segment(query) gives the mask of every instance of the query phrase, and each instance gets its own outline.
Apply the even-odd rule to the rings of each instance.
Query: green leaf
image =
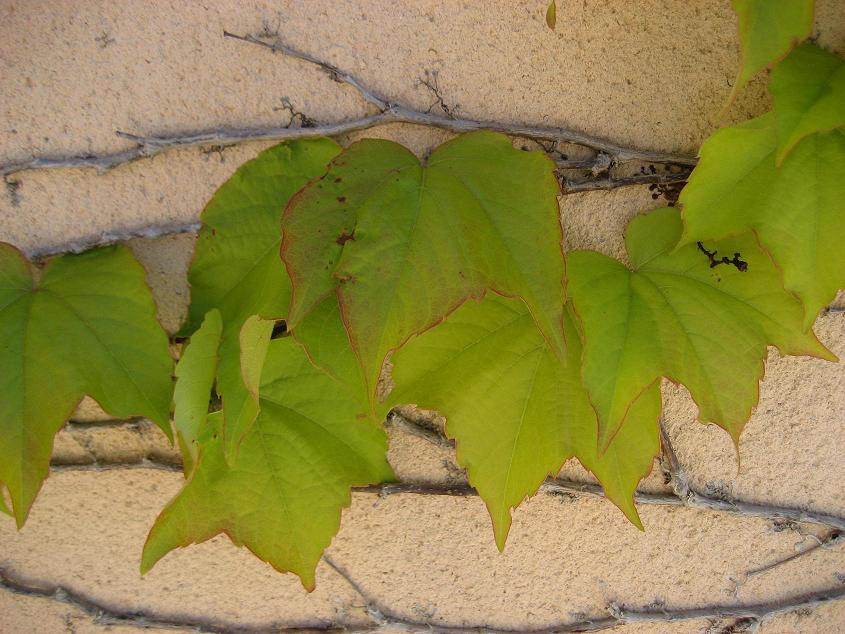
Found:
[[[738,30],[742,53],[741,66],[730,101],[756,73],[785,57],[794,45],[810,35],[813,24],[814,0],[732,0],[732,4],[738,18]]]
[[[845,135],[840,131],[811,135],[798,144],[778,169],[775,164],[777,136],[772,115],[768,114],[735,127],[724,128],[713,135],[702,145],[700,161],[679,198],[683,208],[684,231],[680,246],[703,240],[716,240],[752,229],[781,268],[785,287],[800,297],[806,309],[803,323],[805,330],[811,326],[820,310],[832,300],[838,288],[845,287],[845,250],[841,247],[845,239]]]
[[[313,366],[299,345],[290,337],[270,341],[260,389],[260,413],[244,438],[232,464],[226,463],[218,415],[209,416],[209,433],[201,445],[199,461],[188,482],[157,518],[144,548],[141,569],[144,573],[172,549],[205,541],[224,532],[238,545],[243,545],[278,570],[295,572],[307,590],[314,589],[316,564],[338,528],[342,508],[350,504],[350,488],[394,479],[385,457],[387,439],[382,429],[368,422],[356,420],[357,402],[335,380]]]
[[[208,415],[209,402],[214,383],[218,361],[218,349],[222,332],[222,320],[219,310],[213,309],[207,313],[201,327],[194,332],[176,367],[176,382],[174,390],[174,410],[173,421],[182,455],[185,475],[190,474],[197,459],[198,448],[196,444],[199,432],[205,426]]]
[[[235,448],[243,431],[248,428],[256,413],[254,406],[248,403],[250,391],[242,380],[240,340],[241,330],[248,318],[255,315],[268,319],[280,319],[286,316],[290,300],[290,282],[279,254],[281,237],[280,218],[291,197],[310,180],[324,174],[327,165],[341,148],[327,137],[286,142],[270,148],[242,166],[220,187],[202,213],[202,224],[188,276],[191,287],[191,302],[187,324],[182,331],[183,336],[192,333],[209,310],[216,309],[222,314],[223,330],[219,349],[218,392],[223,398],[227,455]]]
[[[274,320],[265,320],[258,316],[252,316],[243,323],[239,338],[239,363],[224,363],[220,369],[218,380],[218,390],[223,402],[224,428],[223,432],[226,457],[230,460],[244,435],[249,431],[260,409],[259,396],[259,388],[261,376],[274,326]]]
[[[554,30],[556,25],[556,5],[555,0],[551,0],[546,13],[546,21],[547,25],[550,29]]]
[[[333,293],[314,306],[306,318],[297,325],[292,334],[304,347],[313,363],[324,370],[345,386],[350,393],[357,395],[361,408],[362,415],[371,416],[369,398],[362,371],[348,338],[347,332],[342,321],[336,297]]]
[[[709,256],[695,244],[672,251],[681,234],[681,219],[676,209],[663,208],[631,220],[626,231],[626,243],[632,269],[600,253],[585,251],[571,252],[569,259],[569,292],[580,321],[584,339],[583,378],[598,416],[600,448],[607,446],[628,417],[634,400],[663,376],[686,386],[699,407],[701,421],[716,423],[729,432],[735,442],[758,399],[758,381],[762,377],[768,344],[776,345],[784,354],[812,355],[835,360],[812,334],[802,332],[802,304],[782,287],[780,273],[750,233],[703,246],[715,260],[738,258],[739,264],[723,263],[711,268]]]
[[[368,139],[353,144],[334,160],[325,176],[300,192],[287,208],[283,220],[282,256],[291,275],[293,294],[289,323],[295,333],[301,320],[327,297],[336,294],[350,341],[364,372],[371,400],[385,356],[413,335],[434,326],[468,297],[480,297],[487,288],[525,299],[541,330],[561,357],[565,348],[562,325],[564,267],[554,165],[544,153],[517,151],[508,137],[490,132],[474,132],[440,145],[430,156],[425,167],[406,148],[388,141]]]
[[[16,248],[0,242],[0,395],[0,485],[7,486],[17,522],[21,527],[48,471],[53,437],[85,394],[92,396],[111,415],[122,418],[137,415],[150,417],[170,436],[169,414],[172,384],[172,366],[167,337],[155,318],[155,305],[146,283],[144,270],[125,246],[114,246],[52,259],[41,272],[34,270]]]
[[[557,474],[565,461],[575,455],[600,478],[609,496],[637,526],[642,527],[632,500],[636,484],[649,471],[658,449],[657,421],[660,410],[659,386],[655,384],[637,403],[621,433],[602,457],[597,454],[597,421],[580,378],[580,341],[568,311],[564,317],[568,346],[566,362],[562,363],[549,349],[522,301],[489,295],[480,302],[468,301],[437,327],[415,338],[393,355],[393,375],[396,386],[389,404],[412,403],[437,410],[447,418],[447,433],[457,441],[457,459],[467,469],[469,480],[484,500],[491,515],[497,546],[502,550],[511,524],[511,511],[528,496],[534,494],[547,476]]]
[[[330,139],[320,138],[287,142],[271,147],[243,165],[219,188],[202,213],[202,223],[188,277],[191,288],[191,301],[187,323],[180,334],[187,336],[198,328],[206,313],[215,308],[220,310],[224,327],[238,333],[244,321],[253,314],[280,320],[286,316],[290,299],[290,283],[279,257],[281,215],[290,198],[310,180],[323,174],[327,165],[341,149]]]
[[[845,125],[845,61],[840,57],[810,43],[798,47],[781,63],[772,72],[769,88],[773,96],[778,140],[777,165],[781,165],[787,154],[805,137],[817,132],[826,132]]]

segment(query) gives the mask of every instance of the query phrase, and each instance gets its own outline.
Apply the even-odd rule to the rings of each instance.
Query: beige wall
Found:
[[[386,622],[534,630],[608,615],[609,604],[654,611],[784,602],[845,583],[845,557],[838,541],[761,573],[752,573],[829,538],[831,528],[812,523],[787,523],[678,506],[641,504],[645,534],[633,528],[609,502],[592,495],[538,495],[518,510],[506,552],[497,553],[484,507],[477,497],[357,494],[318,574],[318,589],[307,595],[294,577],[280,575],[222,538],[169,555],[144,579],[137,574],[141,545],[157,512],[180,486],[181,474],[169,468],[179,457],[147,421],[106,422],[89,406],[58,436],[52,473],[23,531],[0,517],[0,632],[132,632],[144,625],[211,624],[224,628],[371,626]],[[353,72],[380,94],[418,109],[428,107],[432,96],[416,82],[428,70],[437,71],[442,95],[464,117],[571,127],[637,148],[692,153],[713,128],[738,64],[734,22],[727,0],[558,0],[558,31],[549,31],[543,19],[545,0],[395,0],[279,2],[145,2],[0,0],[0,164],[53,155],[114,152],[131,147],[113,132],[176,133],[199,129],[285,124],[281,97],[322,123],[356,117],[367,111],[355,93],[300,62],[221,37],[224,29],[240,33],[278,31],[285,41]],[[666,419],[670,437],[695,489],[709,495],[844,516],[845,366],[771,356],[759,406],[742,439],[739,471],[727,434],[695,423],[695,410],[683,389],[666,386]],[[210,153],[195,149],[169,152],[103,173],[76,169],[27,171],[15,175],[0,196],[0,239],[38,252],[100,235],[195,221],[206,199],[236,167],[268,144],[250,143]],[[620,256],[622,227],[634,213],[659,205],[644,187],[568,195],[561,202],[569,248],[587,247]],[[176,329],[189,296],[183,278],[192,247],[192,235],[132,240],[132,247],[147,268],[166,328]],[[391,461],[402,480],[452,484],[464,481],[449,449],[391,428]],[[767,619],[759,632],[837,632],[845,629],[845,600]],[[817,30],[822,43],[845,53],[845,2],[819,0]],[[433,130],[391,125],[339,140],[375,135],[398,139],[421,153],[449,136]],[[732,623],[699,618],[680,623],[619,625],[622,633],[715,631]],[[817,334],[836,354],[845,357],[845,312],[820,317]],[[756,80],[730,112],[733,121],[766,109],[765,82]],[[657,464],[641,490],[669,497],[670,491]],[[586,483],[590,476],[568,464],[562,475]],[[116,625],[112,615],[144,615]]]

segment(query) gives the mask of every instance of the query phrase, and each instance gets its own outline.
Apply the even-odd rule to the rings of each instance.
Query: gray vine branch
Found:
[[[554,149],[558,143],[579,145],[597,151],[595,158],[573,160],[555,157],[564,192],[575,192],[643,184],[658,184],[684,182],[698,159],[691,156],[625,147],[602,138],[562,127],[548,127],[460,118],[411,109],[380,96],[354,76],[323,60],[288,46],[278,40],[270,42],[252,35],[239,35],[225,31],[222,36],[258,46],[316,66],[336,81],[352,88],[377,112],[357,119],[333,123],[293,126],[294,116],[288,125],[239,129],[231,128],[217,128],[165,136],[141,135],[118,131],[117,136],[135,143],[134,147],[120,152],[103,154],[79,154],[64,156],[41,156],[0,166],[0,173],[9,184],[11,175],[28,170],[45,169],[92,168],[102,172],[127,163],[153,156],[172,149],[206,146],[225,146],[252,141],[278,141],[326,136],[336,136],[389,123],[401,123],[440,128],[458,133],[484,129],[551,144],[545,148],[554,156]],[[677,167],[675,172],[657,172],[617,178],[611,175],[612,167],[631,162]],[[567,170],[587,170],[589,175],[577,180],[563,174]]]
[[[141,627],[228,634],[259,634],[282,631],[301,633],[323,631],[344,631],[371,634],[386,629],[417,634],[441,632],[445,634],[532,634],[536,632],[585,632],[606,630],[628,624],[704,620],[725,625],[724,631],[736,631],[737,626],[756,627],[770,618],[797,610],[811,609],[830,602],[845,599],[845,584],[778,600],[748,605],[714,605],[697,608],[634,608],[614,602],[607,605],[607,614],[550,624],[538,629],[510,630],[479,626],[457,626],[412,620],[401,616],[377,600],[357,581],[352,573],[328,554],[323,557],[324,562],[346,581],[361,598],[373,625],[351,627],[341,623],[292,629],[280,623],[261,628],[246,629],[200,619],[192,620],[170,619],[142,611],[128,612],[110,607],[56,584],[27,582],[0,566],[0,588],[16,593],[59,601],[73,606],[89,615],[96,623],[107,625],[129,624]],[[724,500],[695,492],[661,423],[661,438],[666,469],[675,493],[635,493],[637,503],[687,507],[768,519],[815,523],[829,526],[833,529],[815,545],[745,574],[747,578],[769,572],[784,564],[822,548],[832,548],[842,543],[845,518],[793,508]],[[402,482],[357,488],[357,492],[387,496],[399,494],[465,496],[478,495],[468,484]],[[437,425],[415,420],[393,411],[386,424],[400,432],[414,435],[442,448],[453,448],[453,442],[444,435]],[[101,470],[135,468],[150,468],[176,472],[182,471],[177,461],[143,458],[133,463],[102,463],[91,453],[91,462],[82,465],[54,464],[53,470]],[[600,485],[550,477],[541,487],[541,494],[575,496],[581,495],[603,496]],[[75,423],[69,426],[73,431],[99,427],[104,423],[89,425]]]
[[[517,634],[587,632],[606,630],[629,624],[707,620],[713,623],[725,621],[760,623],[776,616],[804,609],[810,609],[845,598],[845,586],[841,585],[783,599],[779,601],[744,605],[713,605],[697,608],[636,609],[617,603],[607,605],[608,614],[549,624],[540,628],[529,628],[517,630],[483,626],[457,626],[412,620],[402,617],[373,599],[348,571],[328,556],[324,556],[325,563],[346,581],[363,600],[372,625],[357,626],[335,623],[299,627],[276,623],[260,627],[245,627],[216,622],[207,618],[170,618],[143,610],[125,610],[113,607],[59,584],[33,581],[21,577],[0,565],[0,589],[20,595],[51,600],[74,607],[89,616],[95,624],[118,625],[220,634],[267,634],[283,632],[302,634],[309,632],[352,632],[367,634],[389,630],[418,634]]]
[[[635,492],[635,503],[652,505],[684,507],[748,517],[754,517],[775,521],[804,522],[825,526],[835,531],[845,531],[845,517],[788,506],[726,499],[695,491],[690,485],[688,477],[678,461],[674,450],[661,424],[661,436],[664,458],[668,464],[667,471],[674,493],[659,493]],[[354,488],[356,492],[377,494],[385,497],[400,494],[471,497],[477,495],[476,490],[466,483],[435,483],[410,481]],[[92,454],[85,464],[52,463],[53,470],[89,470],[94,471],[127,468],[147,468],[171,471],[182,471],[179,461],[167,461],[152,455],[130,462],[104,462]],[[394,412],[388,418],[385,425],[421,438],[440,447],[449,448],[454,444],[438,429]],[[604,497],[603,488],[598,484],[559,478],[548,478],[541,486],[539,492],[548,495],[584,495]],[[81,425],[71,423],[71,429],[80,429]],[[97,422],[94,427],[103,425]]]

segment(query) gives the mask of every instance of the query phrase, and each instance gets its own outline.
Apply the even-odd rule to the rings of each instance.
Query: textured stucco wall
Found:
[[[830,530],[813,523],[787,523],[677,506],[641,505],[645,534],[633,528],[609,502],[591,495],[539,495],[518,509],[506,552],[497,553],[483,504],[476,497],[356,494],[325,564],[320,565],[317,591],[307,595],[294,577],[280,575],[222,538],[171,554],[143,579],[137,573],[141,546],[155,515],[180,486],[181,474],[165,468],[179,457],[148,421],[105,421],[93,403],[86,403],[56,441],[53,472],[23,531],[0,517],[0,567],[8,578],[37,592],[17,593],[0,584],[0,632],[133,632],[155,620],[259,629],[372,625],[376,609],[402,620],[445,626],[534,629],[606,615],[608,604],[668,610],[776,602],[845,582],[843,546],[824,547],[765,572],[748,574],[829,538]],[[285,124],[282,97],[319,122],[338,121],[367,113],[358,96],[306,64],[221,37],[224,29],[240,33],[278,32],[285,41],[354,73],[381,95],[425,110],[433,98],[417,81],[427,71],[437,71],[442,96],[464,117],[571,127],[638,148],[692,153],[713,129],[738,65],[735,26],[728,1],[692,0],[558,0],[558,29],[550,32],[543,21],[545,0],[395,0],[147,2],[0,0],[0,164],[41,156],[112,152],[130,147],[113,132],[176,133],[219,126],[242,127]],[[695,422],[695,409],[684,389],[666,385],[667,430],[694,488],[715,496],[844,516],[845,366],[772,355],[756,412],[742,438],[739,470],[728,435]],[[269,144],[249,143],[214,152],[191,149],[173,151],[99,174],[91,170],[28,171],[13,175],[0,195],[0,238],[36,252],[94,236],[148,226],[194,222],[208,197],[238,165]],[[561,201],[567,248],[590,248],[621,256],[621,230],[633,214],[660,205],[645,187],[567,195]],[[183,277],[192,251],[192,235],[130,241],[146,269],[166,328],[176,330],[190,296]],[[431,483],[463,483],[451,450],[392,427],[390,458],[401,480]],[[760,632],[837,632],[845,629],[845,601],[765,620]],[[365,135],[393,138],[422,153],[449,137],[448,133],[393,124],[340,138],[345,143]],[[820,42],[845,53],[845,2],[819,0],[817,27]],[[727,631],[732,622],[695,619],[681,623],[621,625],[622,633]],[[830,313],[819,319],[817,334],[839,357],[845,357],[845,313]],[[763,80],[756,80],[732,109],[729,121],[761,113],[768,103]],[[659,464],[641,490],[669,494]],[[577,481],[592,481],[579,467],[567,464],[562,475]],[[108,614],[143,614],[148,619],[114,624]],[[121,468],[84,468],[118,462]],[[108,609],[98,619],[91,604]]]

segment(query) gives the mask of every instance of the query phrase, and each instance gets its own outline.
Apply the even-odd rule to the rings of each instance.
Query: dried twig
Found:
[[[586,178],[578,180],[561,177],[561,186],[564,193],[573,193],[598,190],[609,190],[621,187],[652,184],[666,184],[686,182],[692,170],[687,168],[674,173],[658,174],[640,174],[623,177],[608,177],[599,179],[591,178]]]
[[[442,128],[457,133],[483,129],[498,131],[517,137],[574,144],[591,148],[610,157],[613,164],[636,161],[684,166],[696,165],[696,158],[686,155],[642,150],[622,146],[599,137],[560,127],[543,127],[501,122],[455,118],[407,108],[380,96],[352,75],[318,58],[285,45],[278,41],[271,43],[251,35],[240,35],[224,31],[224,37],[238,40],[298,59],[316,66],[325,72],[334,80],[352,87],[366,102],[378,110],[376,114],[349,121],[305,127],[279,126],[241,129],[221,128],[163,136],[146,136],[117,131],[119,137],[135,142],[136,147],[120,152],[100,155],[80,154],[67,156],[39,157],[0,166],[0,175],[5,177],[25,170],[68,168],[93,168],[101,172],[143,158],[151,157],[171,149],[213,145],[223,146],[254,141],[277,141],[325,136],[336,136],[386,123],[403,123]],[[634,184],[623,178],[617,186]],[[571,169],[563,164],[561,169]],[[658,182],[653,179],[642,182]]]
[[[819,549],[826,549],[833,548],[845,542],[845,533],[837,530],[833,530],[823,537],[819,538],[811,534],[810,537],[814,539],[814,543],[808,547],[776,561],[748,571],[744,574],[746,579],[763,574],[790,562],[803,557]]]
[[[687,507],[748,517],[755,517],[776,521],[788,521],[812,523],[826,526],[837,531],[845,531],[845,517],[792,507],[724,499],[693,491],[661,423],[661,437],[664,449],[664,457],[670,463],[667,469],[674,493],[649,493],[637,491],[634,498],[636,503],[666,506]],[[475,489],[465,484],[402,482],[354,488],[359,493],[372,493],[384,496],[400,494],[454,496],[468,497],[477,495]],[[147,457],[129,463],[93,462],[84,465],[74,464],[53,464],[53,470],[83,470],[98,471],[125,468],[145,468],[178,471],[178,465]],[[577,495],[604,496],[602,487],[596,483],[581,482],[560,478],[548,478],[540,488],[539,493],[555,495]],[[440,447],[451,447],[451,441],[440,432],[393,412],[388,422],[390,426],[424,439]]]
[[[362,597],[373,625],[351,626],[340,623],[323,624],[304,627],[275,624],[258,627],[247,627],[216,623],[206,618],[184,619],[163,617],[144,610],[129,611],[111,607],[58,584],[26,581],[0,566],[0,588],[12,593],[51,600],[75,607],[89,616],[94,623],[102,625],[130,625],[140,628],[153,628],[221,634],[261,634],[275,632],[330,632],[339,631],[369,633],[381,632],[387,628],[392,631],[434,634],[440,632],[447,634],[527,634],[601,631],[627,624],[701,620],[748,619],[759,622],[800,609],[811,609],[827,603],[845,598],[845,585],[791,597],[780,601],[742,606],[716,605],[690,609],[636,610],[612,602],[608,607],[609,615],[550,624],[539,628],[509,629],[484,626],[456,626],[411,620],[397,615],[373,599],[344,567],[336,563],[327,555],[323,560]]]
[[[31,249],[26,252],[27,256],[31,258],[41,258],[64,253],[79,253],[97,247],[116,243],[138,238],[157,238],[171,235],[188,234],[196,234],[200,228],[200,223],[187,223],[187,224],[152,226],[142,227],[119,232],[107,232],[61,244]]]
[[[241,41],[315,65],[333,79],[354,89],[366,103],[376,108],[377,112],[357,119],[333,123],[317,124],[304,114],[295,112],[291,106],[292,121],[286,125],[251,128],[218,128],[160,136],[116,131],[117,136],[134,143],[134,147],[116,153],[43,156],[0,166],[0,174],[13,188],[7,187],[14,200],[18,181],[10,181],[8,177],[19,172],[41,169],[72,169],[91,168],[101,172],[141,159],[153,157],[168,150],[211,146],[219,149],[239,143],[338,136],[388,123],[400,123],[441,128],[457,133],[486,129],[550,144],[569,143],[591,148],[597,152],[596,157],[584,159],[555,158],[564,193],[611,189],[626,186],[683,182],[689,174],[688,168],[673,174],[655,172],[629,176],[613,176],[612,167],[630,161],[684,167],[696,165],[697,158],[686,155],[641,150],[621,146],[605,139],[564,128],[456,118],[453,110],[446,107],[445,116],[410,109],[380,96],[352,75],[327,62],[276,41],[271,43],[252,35],[240,35],[224,31],[224,37]],[[76,252],[97,246],[136,237],[160,236],[194,230],[197,225],[147,227],[110,234],[84,237],[70,243],[29,250],[28,256],[39,257],[65,252]],[[586,170],[592,175],[576,179],[564,175],[568,170]],[[297,118],[303,124],[295,127],[290,124]]]

